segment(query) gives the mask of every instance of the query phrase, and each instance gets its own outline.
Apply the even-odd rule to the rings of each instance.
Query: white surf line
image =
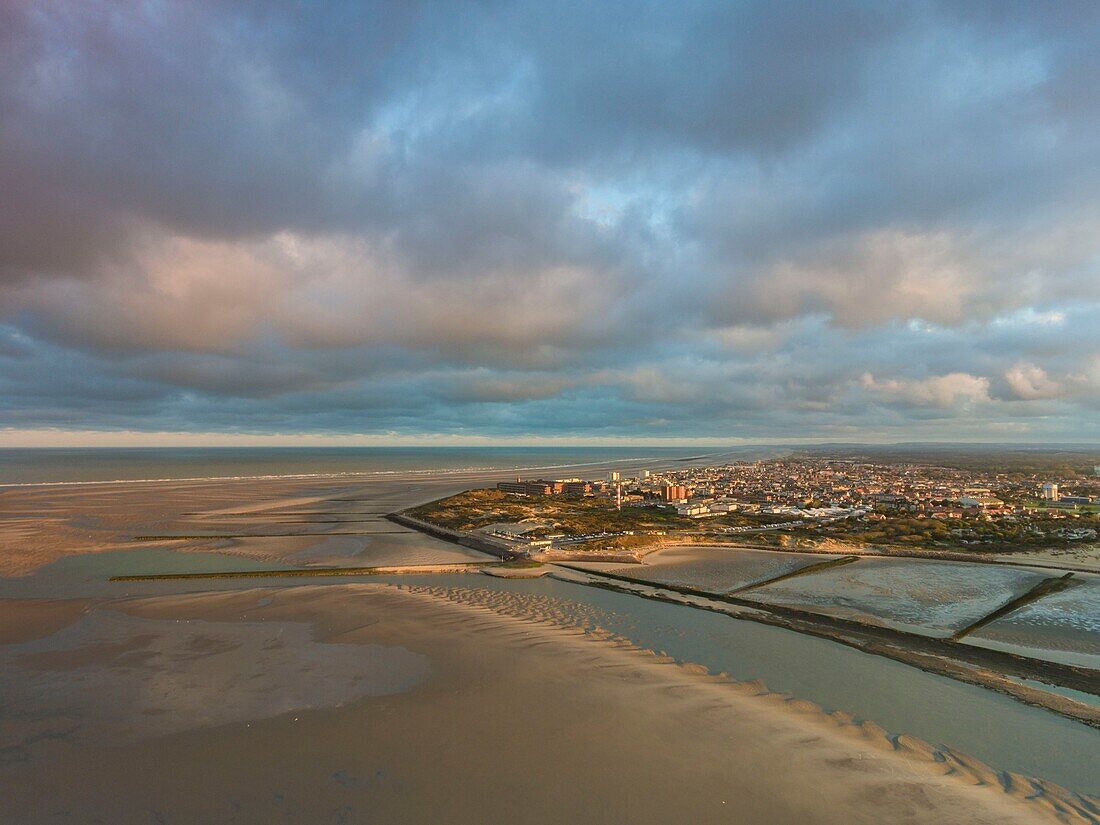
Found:
[[[0,489],[38,487],[82,486],[126,484],[144,484],[174,482],[243,481],[376,478],[390,476],[427,476],[431,477],[461,475],[472,473],[527,472],[545,470],[648,462],[700,460],[709,456],[695,456],[683,458],[659,457],[646,457],[626,458],[617,462],[612,460],[577,463],[519,467],[474,467],[447,469],[388,470],[353,472],[251,475],[232,476],[174,477],[131,479],[25,482],[0,482]]]

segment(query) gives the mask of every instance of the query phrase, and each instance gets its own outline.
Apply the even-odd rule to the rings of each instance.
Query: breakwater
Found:
[[[416,575],[478,572],[496,562],[471,562],[446,564],[360,567],[281,569],[275,570],[215,571],[203,572],[147,574],[112,576],[109,580],[113,582],[206,579],[263,578],[399,575]]]

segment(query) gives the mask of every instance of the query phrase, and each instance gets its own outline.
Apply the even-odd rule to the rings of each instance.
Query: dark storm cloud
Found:
[[[444,3],[327,3],[322,12],[293,3],[11,3],[0,11],[0,427],[277,432],[700,437],[975,437],[975,420],[1027,438],[1089,437],[1100,390],[1100,241],[1100,57],[1100,12],[1090,3]]]

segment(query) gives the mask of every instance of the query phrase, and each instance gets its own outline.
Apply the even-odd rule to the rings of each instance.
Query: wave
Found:
[[[600,466],[620,466],[626,464],[666,462],[679,462],[702,459],[710,456],[697,456],[682,458],[645,456],[641,457],[574,463],[512,467],[490,466],[455,468],[414,469],[312,473],[178,477],[157,477],[153,478],[19,482],[0,482],[0,489],[38,487],[83,486],[98,486],[120,484],[137,484],[240,481],[353,479],[392,476],[426,476],[433,477],[474,473],[530,472]]]

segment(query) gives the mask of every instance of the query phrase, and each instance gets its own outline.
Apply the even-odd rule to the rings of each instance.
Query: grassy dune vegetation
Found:
[[[602,532],[628,532],[645,533],[701,530],[729,526],[759,525],[786,519],[776,517],[734,513],[701,520],[678,516],[673,507],[651,506],[641,507],[627,506],[617,511],[613,501],[606,497],[537,496],[531,497],[505,493],[492,489],[475,489],[409,510],[411,516],[451,529],[472,530],[501,522],[513,523],[528,520],[538,521],[542,525],[526,534],[532,536],[551,534],[586,535]]]
[[[494,489],[472,490],[412,509],[408,514],[446,528],[469,531],[500,523],[534,522],[537,526],[525,534],[533,538],[547,535],[588,536],[599,533],[614,533],[570,546],[576,550],[637,550],[674,537],[686,541],[724,542],[782,548],[812,548],[829,541],[840,552],[846,544],[854,549],[872,546],[914,550],[1008,551],[1063,546],[1074,543],[1067,538],[1067,531],[1094,527],[1100,534],[1100,514],[1080,513],[1070,517],[1041,514],[1015,520],[944,520],[889,513],[884,521],[845,520],[828,525],[787,528],[779,532],[723,533],[720,528],[734,526],[759,526],[791,520],[789,516],[734,513],[702,519],[691,519],[677,515],[674,508],[657,506],[615,508],[613,501],[605,497],[527,496],[503,493]]]
[[[577,535],[605,532],[669,530],[684,529],[697,525],[693,520],[679,517],[672,508],[648,507],[628,507],[616,511],[613,500],[603,497],[528,497],[505,493],[492,489],[475,489],[409,510],[410,515],[450,529],[473,530],[500,522],[514,523],[526,520],[536,520],[545,524],[527,534],[534,536],[550,533]]]

